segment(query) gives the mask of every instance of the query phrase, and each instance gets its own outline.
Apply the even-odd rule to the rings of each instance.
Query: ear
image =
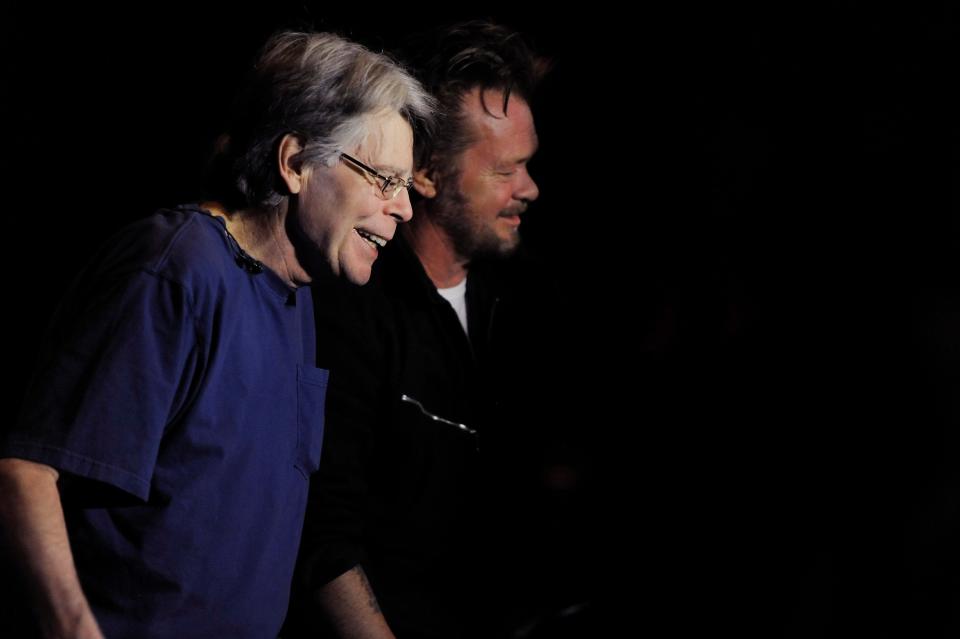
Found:
[[[288,133],[281,139],[278,150],[278,163],[280,174],[290,194],[296,194],[300,192],[303,187],[305,179],[301,171],[302,167],[296,160],[296,156],[303,150],[298,137]]]
[[[422,197],[430,199],[436,197],[437,191],[436,184],[434,180],[435,174],[427,169],[419,169],[413,173],[413,184],[415,189]]]

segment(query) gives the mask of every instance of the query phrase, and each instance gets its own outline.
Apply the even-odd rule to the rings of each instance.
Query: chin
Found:
[[[346,265],[339,273],[341,277],[345,279],[353,285],[362,286],[368,283],[370,279],[372,270],[370,266],[354,266]]]
[[[501,257],[508,257],[516,252],[519,248],[520,244],[520,240],[519,236],[514,236],[510,238],[502,239],[491,252],[494,255]]]

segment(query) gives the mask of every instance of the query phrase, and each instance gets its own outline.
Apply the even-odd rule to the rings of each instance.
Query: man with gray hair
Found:
[[[267,42],[234,106],[233,117],[211,163],[208,202],[162,211],[125,229],[104,246],[71,287],[55,318],[18,421],[0,437],[0,541],[29,598],[35,633],[49,637],[275,638],[283,621],[310,479],[320,461],[327,371],[316,367],[313,304],[308,284],[327,273],[358,285],[366,283],[379,252],[412,213],[407,191],[411,184],[413,132],[430,121],[433,102],[416,80],[388,58],[334,35],[284,32]]]

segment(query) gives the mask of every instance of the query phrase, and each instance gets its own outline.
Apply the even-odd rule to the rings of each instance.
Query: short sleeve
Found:
[[[145,501],[149,498],[151,479],[165,430],[185,404],[197,382],[199,339],[189,297],[183,286],[143,269],[97,285],[96,289],[79,285],[67,298],[52,325],[18,420],[0,441],[0,457],[17,457],[46,464],[71,474],[109,484]]]

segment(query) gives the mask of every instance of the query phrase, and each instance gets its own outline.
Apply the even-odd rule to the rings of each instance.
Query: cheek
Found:
[[[468,207],[475,217],[487,218],[496,216],[505,206],[509,199],[509,189],[505,189],[502,184],[486,182],[463,185],[461,192],[465,199]]]
[[[512,202],[512,189],[507,185],[499,184],[490,189],[486,195],[485,210],[492,215],[496,215],[509,208]]]
[[[330,212],[335,209],[331,191],[322,188],[318,185],[310,182],[301,197],[301,224],[315,237],[325,234],[328,226]]]
[[[329,185],[326,191],[318,188],[311,191],[310,207],[307,212],[306,221],[313,237],[328,245],[329,243],[340,244],[352,229],[356,219],[351,217],[349,212],[358,210],[356,201],[352,201],[347,192],[334,183]]]
[[[336,220],[331,224],[332,232],[335,236],[337,242],[344,244],[348,243],[355,237],[354,228],[375,215],[376,211],[376,205],[382,201],[378,200],[372,203],[371,198],[355,195],[344,199],[339,202],[336,208]]]

